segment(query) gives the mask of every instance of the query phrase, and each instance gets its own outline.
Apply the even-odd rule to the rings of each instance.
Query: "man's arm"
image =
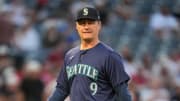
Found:
[[[67,96],[67,94],[60,88],[58,88],[58,85],[55,90],[52,94],[48,99],[48,101],[64,101],[64,100]]]
[[[128,84],[127,83],[123,83],[119,85],[115,88],[115,91],[117,95],[117,101],[132,101],[132,99],[128,90]]]
[[[65,65],[63,65],[60,71],[59,75],[57,79],[57,84],[55,89],[51,96],[49,97],[48,101],[64,101],[64,100],[69,94],[69,85],[67,76],[65,68]]]

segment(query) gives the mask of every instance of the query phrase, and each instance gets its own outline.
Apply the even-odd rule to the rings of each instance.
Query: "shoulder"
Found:
[[[79,46],[77,46],[69,50],[66,54],[67,55],[76,54],[79,50]]]
[[[79,46],[77,46],[73,48],[66,52],[65,56],[65,60],[69,57],[73,56],[79,52]]]
[[[114,57],[118,56],[119,58],[120,54],[116,52],[116,51],[106,44],[104,43],[102,43],[102,46],[101,46],[103,50],[107,52],[109,56],[113,56]]]
[[[101,54],[105,54],[107,60],[108,59],[113,59],[118,60],[122,60],[122,59],[121,55],[109,46],[107,44],[103,43],[102,42],[100,47],[102,48],[100,48],[101,52],[100,50]]]
[[[101,42],[99,46],[99,50],[102,52],[109,53],[114,52],[114,51],[111,47],[106,44],[102,42]]]
[[[110,46],[102,42],[101,43],[102,48],[103,48],[108,51],[114,51]]]

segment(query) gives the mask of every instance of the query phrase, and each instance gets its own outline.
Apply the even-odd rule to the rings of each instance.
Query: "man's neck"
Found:
[[[82,41],[80,46],[80,50],[84,50],[92,48],[96,46],[100,41],[98,39],[97,41],[85,42],[87,41]]]

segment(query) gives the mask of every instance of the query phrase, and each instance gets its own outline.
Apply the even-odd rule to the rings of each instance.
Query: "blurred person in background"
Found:
[[[146,53],[145,52],[141,58],[140,57],[140,62],[136,62],[137,64],[137,71],[136,76],[135,74],[132,78],[132,81],[135,83],[138,88],[139,89],[140,89],[145,86],[147,85],[148,81],[152,74],[152,64],[153,64],[150,54]]]
[[[70,30],[71,26],[70,28],[71,21],[68,21],[70,17],[66,18],[66,16],[64,15],[57,15],[60,13],[56,13],[54,14],[50,14],[42,24],[43,36],[43,37],[49,34],[50,36],[51,34],[51,37],[55,35],[56,36],[58,36],[57,39],[60,37],[62,38],[59,40],[63,40],[62,39],[67,37],[67,33],[68,34],[70,33],[71,29]],[[52,32],[53,30],[53,34]],[[66,37],[64,37],[65,35]],[[50,32],[52,33],[49,33]]]
[[[70,22],[66,21],[68,20],[63,17],[65,16],[60,16],[56,14],[52,14],[54,15],[49,15],[46,19],[42,24],[42,48],[45,49],[52,49],[54,48],[59,44],[64,41],[64,42],[68,39],[66,39],[71,32],[72,30],[70,28]]]
[[[62,41],[63,37],[63,35],[62,34],[58,32],[57,28],[53,27],[50,28],[46,30],[48,31],[43,35],[43,39],[42,40],[43,42],[42,43],[43,47],[48,49],[52,49],[56,46]]]
[[[148,84],[149,85],[145,85],[147,86],[141,89],[139,89],[140,97],[140,101],[170,101],[170,95],[168,91],[164,86],[161,80],[161,78],[154,76],[152,76],[149,81]]]
[[[180,65],[180,63],[178,57],[179,52],[175,50],[172,51],[167,54],[168,55],[162,56],[159,58],[160,65],[159,69],[161,69],[161,67],[162,67],[166,68],[169,73],[169,74],[172,78],[174,81],[176,77],[179,77],[177,76],[179,71]],[[157,70],[158,68],[159,67],[155,67],[153,68]],[[159,72],[158,74],[160,74]]]
[[[6,5],[2,6],[9,11],[7,12],[10,12],[10,17],[9,21],[10,21],[17,27],[22,27],[26,22],[27,18],[26,14],[26,10],[27,10],[24,4],[23,5],[23,0],[10,0],[12,1],[4,4]]]
[[[56,75],[56,72],[60,69],[62,69],[59,67],[63,64],[64,60],[63,59],[65,51],[64,49],[66,49],[66,45],[65,47],[66,43],[65,45],[60,44],[60,45],[54,48],[48,55],[45,61],[44,62],[42,79],[45,84],[49,84],[47,83],[51,82],[52,78],[53,80]],[[54,72],[55,74],[53,74]]]
[[[1,0],[0,3],[0,12],[2,8],[2,7],[4,4],[4,0]]]
[[[25,25],[23,27],[19,27],[16,31],[13,39],[13,43],[14,49],[16,53],[15,55],[17,63],[18,61],[21,66],[23,62],[26,58],[32,57],[33,58],[39,58],[37,57],[41,54],[37,53],[40,51],[41,43],[41,39],[38,32],[37,31],[34,27],[34,22],[32,20],[28,20],[30,21],[27,21]]]
[[[125,70],[130,77],[131,77],[135,76],[137,72],[137,68],[135,63],[134,62],[133,55],[131,53],[130,48],[129,50],[128,46],[124,47],[123,46],[122,52],[121,50],[122,56],[124,60],[123,63],[124,61]]]
[[[5,95],[1,93],[0,94],[0,101],[7,101],[7,99]]]
[[[144,87],[148,84],[149,77],[150,77],[148,72],[147,72],[145,68],[138,68],[137,71],[136,76],[135,74],[132,78],[132,81],[136,86],[139,90],[140,89]]]
[[[8,8],[6,8],[2,7],[0,10],[0,36],[1,34],[0,41],[1,45],[2,43],[6,44],[10,44],[8,45],[12,44],[12,40],[14,35],[15,28],[14,24],[10,21],[10,11],[9,13]]]
[[[118,15],[119,16],[123,19],[125,20],[132,19],[134,16],[136,12],[136,8],[135,10],[134,5],[135,1],[131,0],[122,0],[122,3],[117,4],[115,7],[115,11]]]
[[[33,26],[33,21],[32,23],[30,19],[29,21],[27,21],[25,25],[17,30],[15,34],[14,40],[12,41],[14,41],[14,45],[17,49],[20,52],[29,53],[37,51],[40,47],[40,39],[39,34],[35,28]]]
[[[21,91],[20,90],[20,86],[19,88],[20,84],[20,81],[16,74],[13,74],[9,73],[8,75],[10,75],[6,78],[8,79],[6,85],[7,93],[6,97],[7,95],[7,101],[23,101],[23,95]]]
[[[172,94],[171,101],[180,101],[180,95],[179,97],[180,93],[180,86],[179,85],[175,86],[174,90],[175,88],[175,92]]]
[[[132,101],[140,101],[139,98],[140,97],[139,94],[138,89],[139,91],[138,84],[136,84],[132,79],[129,83],[129,87],[130,93],[132,96]]]
[[[40,62],[36,60],[26,60],[23,67],[23,76],[24,76],[22,80],[20,85],[20,89],[23,95],[23,101],[42,101],[43,97],[44,85],[43,81],[41,79],[42,66]]]
[[[164,86],[168,91],[170,94],[171,99],[174,95],[175,97],[176,91],[176,87],[179,83],[177,82],[180,80],[178,80],[180,76],[178,76],[179,74],[178,75],[180,64],[178,67],[178,55],[175,51],[175,54],[172,50],[169,54],[165,54],[167,55],[165,56],[158,57],[160,58],[154,63],[152,67],[152,71],[151,75],[157,76],[157,77],[161,78],[161,80]]]
[[[166,40],[170,38],[171,38],[171,36],[175,33],[177,33],[178,28],[178,24],[177,20],[173,14],[171,12],[169,7],[167,7],[169,6],[165,4],[161,4],[160,7],[159,11],[160,9],[160,11],[153,13],[151,17],[150,18],[150,26],[154,32],[156,37],[160,39]]]
[[[0,47],[0,95],[2,95],[1,97],[8,99],[6,100],[8,101],[12,101],[12,98],[15,101],[21,101],[19,97],[18,99],[18,94],[17,94],[19,91],[19,79],[14,66],[13,63],[13,59],[11,55],[11,52],[10,47],[5,44],[1,44]]]
[[[145,52],[142,56],[141,58],[141,62],[140,65],[139,63],[140,67],[144,67],[147,71],[152,71],[152,68],[153,62],[151,54],[149,52]]]

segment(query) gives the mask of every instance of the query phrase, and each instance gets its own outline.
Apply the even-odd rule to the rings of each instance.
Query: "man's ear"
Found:
[[[101,21],[98,21],[99,24],[102,24]]]
[[[77,29],[77,23],[76,21],[75,25],[76,31]]]
[[[100,30],[102,28],[102,24],[101,21],[98,21],[98,22],[100,25]]]

